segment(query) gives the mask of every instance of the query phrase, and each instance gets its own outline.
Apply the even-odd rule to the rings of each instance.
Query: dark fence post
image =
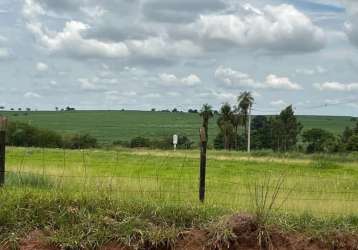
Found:
[[[5,162],[6,144],[6,135],[7,119],[4,117],[0,117],[0,187],[4,185],[5,181]]]
[[[204,202],[205,198],[205,192],[206,166],[206,160],[207,142],[206,135],[204,126],[201,128],[200,129],[200,173],[199,194],[199,198],[201,202]]]

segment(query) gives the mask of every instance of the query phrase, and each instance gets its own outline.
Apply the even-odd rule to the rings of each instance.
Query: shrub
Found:
[[[58,133],[54,131],[46,129],[38,128],[25,123],[17,122],[10,122],[8,127],[7,134],[7,144],[14,146],[31,147],[40,147],[57,148],[61,148],[61,147],[74,149],[79,148],[93,148],[98,146],[96,138],[93,137],[88,134],[82,135],[68,135],[63,137]]]
[[[130,147],[130,142],[126,141],[118,140],[114,141],[113,141],[112,145],[114,146],[129,147]]]
[[[358,135],[354,135],[350,137],[347,144],[347,150],[350,151],[358,151]]]
[[[137,137],[133,138],[130,142],[130,146],[131,148],[146,147],[150,147],[150,140],[146,138],[140,137]]]
[[[215,137],[214,142],[214,148],[217,149],[223,149],[225,148],[224,141],[224,136],[222,132],[221,132]],[[247,142],[245,137],[238,135],[237,138],[237,142],[238,150],[246,150],[247,148]],[[229,149],[235,149],[235,142],[234,138],[230,138]]]
[[[129,143],[129,145],[120,141],[116,141],[115,145],[128,146],[132,148],[136,148],[145,147],[159,149],[169,149],[173,148],[173,140],[172,136],[170,136],[160,139],[154,139],[152,140],[147,138],[141,137],[136,137],[132,139]],[[179,137],[178,135],[178,141],[177,148],[182,149],[189,149],[192,147],[193,143],[188,137],[184,135],[180,135]]]
[[[97,141],[97,139],[88,134],[81,135],[79,134],[75,134],[77,135],[72,135],[64,138],[63,143],[64,148],[77,149],[91,148],[95,148],[98,146]]]
[[[24,123],[16,122],[15,123],[11,122],[8,127],[7,134],[7,143],[14,146],[23,146],[46,147],[61,147],[62,143],[62,139],[61,135],[55,132],[50,130],[37,128],[30,125]]]
[[[307,147],[307,153],[324,152],[331,152],[335,151],[336,145],[336,140],[335,136],[331,133],[322,129],[319,129],[316,128],[305,131],[302,136],[303,137],[303,141],[309,143]]]

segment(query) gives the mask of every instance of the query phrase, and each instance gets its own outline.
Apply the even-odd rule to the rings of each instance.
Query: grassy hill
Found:
[[[198,114],[186,113],[153,112],[141,111],[77,111],[65,112],[45,111],[17,112],[19,111],[7,112],[0,112],[0,114],[7,116],[11,120],[26,122],[38,127],[47,128],[67,133],[89,133],[98,138],[101,143],[110,143],[116,140],[129,140],[136,136],[142,136],[150,138],[162,137],[174,134],[174,133],[188,135],[192,140],[196,141],[198,136],[198,129],[201,124],[201,119]],[[323,128],[336,134],[340,134],[346,126],[354,126],[355,123],[351,117],[335,116],[299,116],[299,120],[304,124],[304,129],[317,128]],[[218,130],[216,122],[212,119],[209,132],[211,139],[217,134]]]

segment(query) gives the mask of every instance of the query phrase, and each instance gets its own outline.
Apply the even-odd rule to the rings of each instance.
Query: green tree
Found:
[[[347,146],[348,147],[346,147],[348,151],[358,151],[358,134],[354,134],[356,135],[351,136],[348,141]]]
[[[245,132],[245,135],[247,135],[248,127],[248,122],[249,110],[252,106],[254,102],[254,98],[251,93],[252,92],[247,91],[243,91],[238,97],[237,100],[238,104],[238,108],[239,108],[242,114],[243,124]]]
[[[252,125],[252,145],[251,143],[252,148],[257,149],[266,149],[271,147],[271,130],[269,121],[266,116],[256,116],[253,118]]]
[[[238,134],[239,126],[243,123],[242,120],[242,115],[239,107],[235,107],[234,112],[232,114],[232,119],[231,117],[232,124],[234,128],[234,145],[236,150],[240,149],[239,148],[238,142],[239,138],[239,132]]]
[[[233,130],[234,128],[232,123],[233,113],[231,107],[228,103],[224,103],[221,108],[220,111],[219,117],[217,123],[220,129],[223,134],[224,138],[224,147],[226,150],[230,149],[231,139],[233,135]]]
[[[291,105],[281,111],[280,115],[272,119],[271,118],[272,140],[272,149],[279,151],[283,151],[285,152],[292,149],[297,143],[298,137],[303,127],[298,121],[294,114],[293,109]]]
[[[352,137],[354,133],[354,132],[351,128],[347,126],[343,132],[343,133],[341,137],[342,143],[347,144],[345,143],[349,143],[348,142],[351,136]]]
[[[304,142],[308,143],[307,149],[307,153],[324,152],[333,152],[336,146],[336,140],[335,136],[331,133],[322,129],[316,128],[305,131],[302,135],[303,139]]]
[[[358,135],[358,123],[357,121],[355,128],[353,130],[354,134]]]

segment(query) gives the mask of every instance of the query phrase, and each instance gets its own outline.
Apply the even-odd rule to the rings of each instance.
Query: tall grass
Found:
[[[19,241],[32,231],[37,230],[44,232],[49,243],[64,249],[94,249],[109,242],[119,242],[140,249],[148,249],[152,246],[158,247],[173,246],[180,237],[179,233],[195,228],[201,229],[210,233],[209,239],[218,246],[224,246],[235,239],[232,228],[228,227],[228,215],[234,213],[234,211],[207,206],[190,204],[186,205],[161,204],[131,200],[117,200],[105,194],[84,193],[75,195],[65,192],[59,193],[42,190],[33,191],[7,187],[0,190],[0,248],[7,246],[18,247]],[[358,226],[358,217],[356,216],[318,218],[308,214],[294,216],[286,214],[272,213],[267,222],[266,227],[272,224],[291,230],[314,233],[327,233],[336,230],[343,232],[357,232]]]

